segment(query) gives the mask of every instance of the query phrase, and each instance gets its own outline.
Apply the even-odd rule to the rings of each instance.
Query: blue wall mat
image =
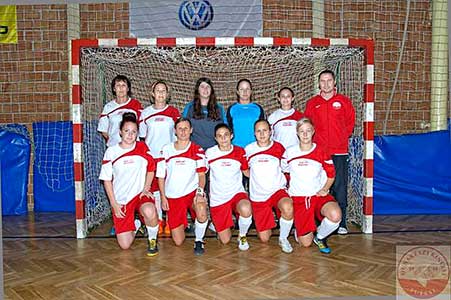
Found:
[[[374,214],[451,214],[451,136],[449,130],[445,130],[422,134],[394,136],[383,136],[375,137],[374,158]]]
[[[41,122],[33,123],[33,131],[35,150],[35,156],[33,168],[34,176],[33,175],[34,195],[35,211],[40,212],[75,212],[75,207],[73,159],[72,122],[66,121],[64,122]]]
[[[30,138],[26,127],[22,125],[11,124],[4,126],[0,126],[0,151],[1,173],[1,185],[2,215],[23,215],[27,213],[27,190],[30,159]]]

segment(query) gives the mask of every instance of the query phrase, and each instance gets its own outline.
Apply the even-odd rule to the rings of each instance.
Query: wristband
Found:
[[[199,195],[203,197],[205,195],[204,191],[202,187],[198,187],[196,191],[196,195]]]

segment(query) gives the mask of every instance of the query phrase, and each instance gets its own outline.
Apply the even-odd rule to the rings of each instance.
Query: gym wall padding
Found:
[[[34,203],[34,210],[37,212],[75,212],[74,178],[73,167],[73,152],[72,123],[67,120],[62,122],[41,122],[33,123],[33,131],[35,150],[33,169],[34,174],[33,179]]]
[[[451,214],[451,140],[450,129],[428,133],[393,136],[381,136],[375,137],[374,146],[374,215],[433,214]]]
[[[2,215],[22,215],[27,214],[27,192],[31,146],[29,134],[25,126],[14,124],[0,127],[0,153],[1,175],[1,185]],[[24,134],[19,133],[24,132]]]

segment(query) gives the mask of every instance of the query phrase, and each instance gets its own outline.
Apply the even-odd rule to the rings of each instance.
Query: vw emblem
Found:
[[[180,6],[179,11],[179,19],[182,24],[187,28],[191,30],[200,30],[207,27],[211,23],[213,19],[214,14],[212,5],[206,0],[184,0]]]

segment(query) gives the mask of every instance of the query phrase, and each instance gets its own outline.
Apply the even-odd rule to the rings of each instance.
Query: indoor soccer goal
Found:
[[[254,99],[263,107],[268,115],[278,108],[276,95],[280,88],[286,86],[291,87],[295,93],[295,107],[303,111],[307,100],[318,92],[318,74],[326,68],[335,71],[338,92],[351,98],[356,111],[356,126],[350,142],[350,155],[348,220],[361,226],[363,232],[372,233],[373,121],[373,44],[372,40],[346,39],[246,38],[153,38],[149,39],[75,40],[72,44],[73,85],[72,90],[72,111],[74,134],[74,152],[77,228],[77,238],[85,237],[90,230],[101,223],[111,215],[110,207],[102,183],[98,180],[105,144],[97,129],[98,119],[104,104],[113,99],[110,82],[118,73],[126,76],[132,81],[132,93],[145,107],[150,105],[151,84],[159,79],[165,80],[170,88],[170,103],[182,111],[186,103],[192,100],[196,80],[200,77],[211,78],[218,100],[226,108],[236,101],[236,84],[239,79],[246,78],[252,82]]]

